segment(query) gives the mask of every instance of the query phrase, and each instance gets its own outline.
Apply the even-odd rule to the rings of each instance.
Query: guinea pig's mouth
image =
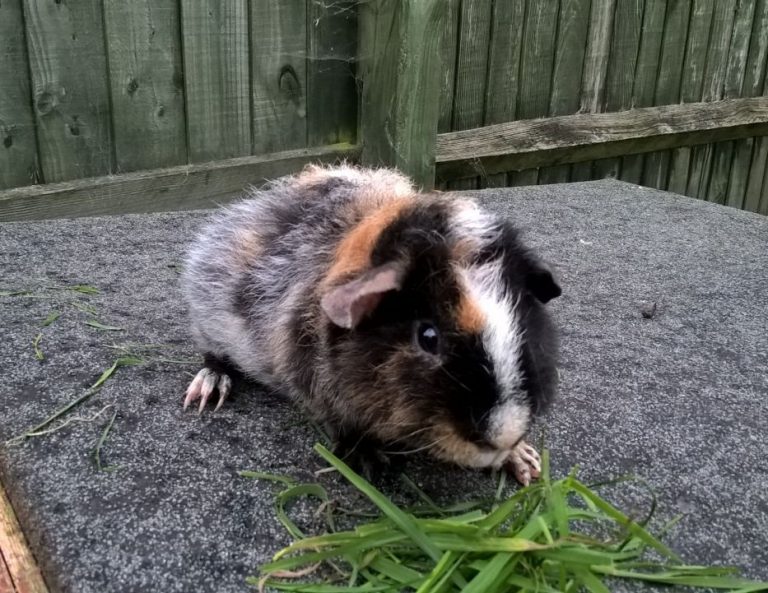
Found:
[[[466,440],[456,435],[451,438],[442,439],[433,450],[433,454],[438,458],[467,467],[480,468],[490,468],[499,469],[508,460],[514,449],[523,439],[523,435],[509,447],[497,448],[484,439],[481,443]]]

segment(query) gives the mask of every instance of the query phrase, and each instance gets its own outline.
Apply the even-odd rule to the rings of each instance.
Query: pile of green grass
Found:
[[[320,444],[314,449],[379,508],[380,517],[345,531],[335,531],[330,505],[325,505],[332,533],[307,538],[287,516],[285,506],[292,498],[310,495],[328,502],[327,492],[318,484],[295,485],[289,479],[251,472],[240,472],[244,476],[283,480],[289,488],[277,495],[278,516],[296,541],[276,554],[271,562],[261,567],[261,576],[248,579],[251,584],[280,590],[310,593],[415,591],[419,593],[569,592],[609,593],[606,579],[630,579],[636,582],[729,590],[741,593],[768,591],[768,584],[739,579],[734,568],[689,566],[646,528],[650,516],[641,522],[633,520],[577,479],[574,471],[562,480],[550,480],[546,450],[541,480],[516,492],[512,497],[491,504],[473,503],[442,509],[422,494],[432,510],[429,514],[400,508]]]

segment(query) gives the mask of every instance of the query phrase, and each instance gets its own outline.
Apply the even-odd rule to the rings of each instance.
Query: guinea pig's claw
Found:
[[[541,469],[541,461],[538,452],[530,445],[526,441],[521,441],[510,453],[505,464],[507,470],[513,474],[518,481],[524,486],[528,486],[531,481],[540,477]]]
[[[188,387],[184,402],[184,409],[187,409],[190,404],[199,399],[200,401],[198,409],[200,414],[203,410],[214,391],[218,388],[219,398],[215,410],[218,410],[223,404],[231,389],[232,381],[228,375],[214,371],[215,370],[206,367],[200,370]]]

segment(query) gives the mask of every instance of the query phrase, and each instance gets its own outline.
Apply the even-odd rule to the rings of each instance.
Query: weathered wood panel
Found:
[[[748,60],[744,92],[755,95],[768,95],[768,79],[767,75],[768,61],[768,0],[759,0],[756,8],[753,32],[753,43],[757,45],[755,51],[750,50],[750,56]],[[768,192],[768,185],[763,189],[763,179],[768,168],[768,137],[754,138],[753,149],[747,173],[744,201],[744,208],[751,211],[759,211],[761,191]],[[731,175],[738,175],[743,167],[742,161],[746,160],[745,149],[740,147],[737,142],[737,156],[734,162],[734,170]]]
[[[561,0],[558,22],[556,46],[549,110],[549,115],[556,116],[575,113],[579,110],[580,102],[579,94],[582,82],[582,72],[587,44],[591,0]],[[539,169],[538,183],[555,183],[569,181],[571,165],[552,166]]]
[[[50,182],[107,174],[113,170],[113,152],[110,107],[104,39],[102,4],[100,0],[82,0],[75,2],[24,0],[24,9],[39,147],[39,157],[44,179]]]
[[[0,189],[36,183],[41,180],[37,160],[37,148],[33,114],[31,104],[31,95],[24,26],[21,0],[8,0],[0,4]]]
[[[684,103],[697,102],[702,100],[703,80],[714,7],[711,0],[694,0],[692,5],[688,36],[682,73],[680,101]],[[670,162],[668,189],[681,194],[686,194],[692,147],[682,147],[672,151]]]
[[[736,4],[736,0],[720,0],[715,5],[703,79],[702,101],[717,101],[723,97],[728,53],[733,26]],[[705,197],[712,168],[713,154],[714,150],[712,146],[700,146],[692,148],[690,169],[686,195]]]
[[[600,111],[604,101],[605,87],[608,69],[611,40],[613,35],[614,15],[616,7],[616,0],[593,1],[591,8],[590,29],[583,73],[581,96],[581,112],[595,113]],[[572,180],[576,181],[587,180],[593,178],[593,163],[589,162],[575,164],[572,168]]]
[[[357,100],[354,63],[357,47],[357,0],[338,0],[332,3],[319,0],[310,0],[307,12],[307,22],[309,49],[309,60],[307,68],[307,89],[308,143],[312,146],[355,141],[357,124]]]
[[[496,124],[514,120],[516,116],[518,95],[521,82],[520,75],[520,61],[526,0],[510,0],[503,2],[494,2],[491,18],[490,44],[488,54],[488,76],[486,85],[484,125]],[[486,175],[482,180],[486,187],[502,187],[507,185],[507,173]]]
[[[634,74],[639,50],[645,0],[622,0],[616,4],[614,15],[613,30],[605,84],[604,99],[601,110],[606,112],[623,111],[631,109],[633,100]],[[618,178],[620,171],[621,162],[620,158],[596,160],[593,165],[593,176],[600,178]]]
[[[519,87],[517,107],[517,119],[525,119],[548,116],[552,85],[552,73],[555,55],[559,4],[556,0],[529,0],[527,4],[521,61],[520,77],[524,83]],[[509,185],[526,185],[538,183],[538,169],[529,171],[511,172],[508,179]]]
[[[751,2],[750,6],[742,7],[743,14],[750,13],[750,26],[746,31],[746,18],[737,18],[731,49],[734,56],[729,57],[729,67],[734,75],[727,77],[725,93],[746,97],[758,96],[762,94],[766,63],[766,55],[768,48],[768,28],[766,24],[766,2]],[[729,147],[732,154],[730,170],[727,174],[726,189],[724,199],[725,203],[732,207],[743,208],[745,204],[750,165],[755,145],[755,138],[751,138],[732,142]],[[741,80],[729,80],[741,74]],[[742,55],[745,59],[744,64],[739,64]],[[743,26],[738,23],[743,20]]]
[[[1,484],[0,486],[0,590],[4,593],[47,593],[48,591],[38,566],[28,546],[25,538],[9,500]],[[10,587],[6,586],[10,581]]]
[[[188,153],[190,162],[201,162],[251,154],[251,123],[249,61],[248,0],[230,0],[223,2],[216,0],[181,0],[181,20],[187,119]]]
[[[492,4],[486,0],[461,0],[459,17],[460,27],[457,54],[455,87],[454,92],[452,129],[457,130],[478,127],[483,124],[488,70],[488,50],[491,32]],[[478,187],[478,179],[464,179],[448,183],[448,190],[474,189]]]
[[[347,144],[289,151],[269,155],[241,157],[219,162],[180,166],[166,169],[128,173],[120,175],[12,189],[0,192],[0,222],[51,218],[196,209],[213,207],[239,197],[248,185],[260,185],[265,181],[296,172],[306,164],[319,162],[332,163],[344,159],[355,162],[358,155],[358,148]]]
[[[644,10],[640,44],[634,76],[633,93],[633,107],[649,107],[653,104],[664,25],[666,6],[666,0],[646,0]],[[622,158],[620,174],[620,179],[634,183],[639,183],[641,179],[644,158],[643,154],[632,154]]]
[[[691,0],[678,0],[668,3],[662,40],[660,61],[654,96],[654,105],[668,105],[678,103],[680,96],[682,68],[684,60],[691,6]],[[643,185],[661,189],[667,188],[670,153],[665,151],[650,154],[645,157],[642,180]]]
[[[453,102],[455,93],[456,69],[456,59],[458,48],[458,42],[460,34],[459,11],[461,0],[445,0],[445,21],[440,50],[442,58],[440,66],[440,87],[438,127],[439,133],[452,131],[453,109]],[[492,47],[489,51],[493,51]]]
[[[728,54],[723,93],[724,98],[733,98],[741,96],[746,70],[746,65],[750,44],[755,5],[755,0],[738,0]],[[719,143],[714,148],[713,166],[706,195],[707,200],[722,204],[726,204],[729,185],[729,178],[734,156],[734,147],[732,142]],[[743,188],[740,196],[735,196],[730,205],[740,208],[743,202]]]
[[[252,115],[252,153],[259,154],[307,146],[307,112],[308,108],[307,89],[307,0],[283,0],[279,2],[265,2],[261,0],[250,0],[250,63]]]
[[[120,0],[104,0],[104,14],[107,39],[106,48],[108,57],[116,163],[115,172],[165,167],[186,163],[187,156],[182,64],[179,30],[179,12],[177,0],[135,0],[131,2]]]
[[[361,114],[362,159],[365,164],[395,166],[413,177],[416,183],[424,187],[432,187],[434,180],[434,151],[439,113],[438,91],[440,87],[442,36],[447,5],[441,0],[375,0],[360,5],[360,73],[362,81]]]
[[[618,113],[584,114],[519,121],[438,135],[437,160],[445,177],[463,177],[475,175],[481,170],[492,173],[508,170],[522,170],[546,164],[584,161],[620,155],[664,150],[680,146],[700,144],[768,134],[768,97],[752,98],[644,108]]]

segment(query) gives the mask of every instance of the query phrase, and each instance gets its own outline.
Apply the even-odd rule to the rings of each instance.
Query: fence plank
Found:
[[[165,169],[127,173],[120,175],[12,189],[0,192],[0,222],[37,219],[168,211],[207,208],[238,198],[247,186],[260,185],[265,181],[297,172],[306,164],[319,162],[332,163],[344,159],[356,162],[359,150],[356,146],[342,145],[287,151],[266,155],[242,157],[221,161],[179,166]]]
[[[734,22],[728,53],[723,94],[724,98],[733,98],[741,96],[745,75],[755,8],[755,0],[738,0]],[[727,203],[729,188],[729,179],[734,157],[734,147],[733,142],[724,142],[714,146],[713,166],[706,194],[707,200],[722,204]],[[737,189],[729,205],[740,208],[743,203],[743,196],[744,190],[742,185],[741,192]]]
[[[650,107],[653,103],[654,95],[660,56],[666,9],[666,0],[646,0],[645,4],[640,44],[633,86],[633,107]],[[619,177],[623,180],[633,183],[639,183],[642,176],[644,154],[631,154],[622,158],[621,168]]]
[[[456,68],[455,93],[453,107],[452,130],[458,130],[478,127],[483,124],[488,68],[488,49],[490,42],[492,9],[492,3],[485,0],[461,0],[459,17],[460,25]],[[478,179],[464,179],[449,183],[448,188],[453,190],[474,189],[478,187]]]
[[[528,0],[524,27],[520,77],[524,84],[519,88],[516,118],[523,119],[543,117],[548,114],[551,95],[552,74],[554,63],[559,4],[558,0]],[[538,179],[538,170],[533,169],[528,171],[511,172],[508,177],[509,185],[529,185],[536,184]]]
[[[308,143],[313,146],[355,141],[357,124],[357,99],[354,62],[357,46],[357,2],[353,0],[338,0],[331,2],[320,0],[310,0],[307,10],[307,22],[309,50],[309,61],[307,69],[307,109]]]
[[[458,50],[459,28],[459,14],[460,0],[445,0],[446,7],[445,22],[440,51],[442,58],[440,84],[440,106],[438,124],[438,133],[452,131],[453,106],[455,87],[456,59]],[[493,52],[492,47],[489,51]]]
[[[37,160],[37,149],[35,128],[31,102],[30,85],[24,34],[24,23],[21,0],[11,0],[0,3],[0,38],[3,42],[0,56],[0,126],[0,189],[37,183],[41,180]]]
[[[556,116],[576,113],[580,106],[580,90],[589,28],[590,0],[562,0],[559,13],[556,46],[549,111],[549,115]],[[538,183],[557,183],[569,181],[571,165],[540,168],[538,179]]]
[[[745,85],[745,90],[755,90],[755,95],[768,95],[768,65],[764,65],[762,73],[759,67],[759,62],[768,62],[766,47],[768,43],[768,0],[759,0],[756,10],[753,34],[760,37],[754,37],[753,42],[759,45],[758,50],[750,55],[747,67],[747,76],[755,84],[751,86]],[[744,209],[752,211],[759,211],[764,176],[768,170],[768,137],[754,138],[754,145],[745,192]]]
[[[690,0],[679,0],[668,4],[666,15],[659,68],[654,96],[654,105],[668,105],[678,103],[680,98],[682,70],[689,27],[691,4]],[[660,189],[667,189],[670,153],[666,151],[646,155],[644,163],[642,181],[643,185]]]
[[[516,110],[520,84],[520,61],[526,0],[508,0],[493,3],[493,13],[491,19],[491,38],[489,50],[488,77],[486,88],[484,125],[488,125],[513,121],[516,117]],[[484,182],[487,187],[503,187],[507,185],[507,174],[507,172],[484,176]]]
[[[442,173],[455,177],[476,175],[478,170],[493,172],[508,170],[522,170],[533,167],[669,149],[674,147],[737,139],[768,133],[768,97],[751,98],[645,108],[618,113],[583,114],[519,121],[438,135],[437,158]]]
[[[200,162],[249,154],[251,150],[251,124],[249,68],[248,17],[247,0],[230,0],[226,2],[215,0],[181,0],[182,14],[182,38],[187,117],[188,153],[190,162]],[[269,34],[279,34],[278,27],[272,27]]]
[[[250,0],[250,69],[251,83],[252,151],[255,155],[307,146],[307,26],[307,0],[282,0],[278,2],[266,2],[259,0]]]
[[[169,166],[186,163],[187,157],[178,4],[176,0],[136,0],[130,3],[119,0],[104,0],[104,16],[107,39],[106,48],[108,59],[116,162],[114,167],[117,172]]]
[[[644,0],[624,0],[617,3],[614,18],[613,31],[606,78],[604,103],[601,110],[609,112],[629,110],[632,106],[633,91],[636,62],[638,56],[644,9]],[[600,178],[617,178],[620,172],[621,158],[595,160],[593,167],[593,175]]]
[[[434,183],[434,151],[440,107],[437,98],[440,86],[442,33],[445,25],[446,5],[443,0],[373,0],[359,5],[360,47],[361,54],[360,73],[362,81],[361,116],[362,159],[365,164],[395,166],[413,178],[417,184],[430,189]]]
[[[743,80],[740,90],[740,96],[747,97],[760,96],[763,91],[768,50],[768,3],[764,0],[759,0],[755,3],[751,30],[748,33],[749,44],[746,62],[744,66]],[[752,162],[752,157],[757,146],[757,138],[751,138],[732,142],[733,157],[726,196],[726,203],[731,206],[739,208],[747,207],[747,188],[749,181],[749,169]],[[750,209],[754,210],[754,205],[750,203]]]
[[[728,53],[735,14],[736,0],[721,0],[715,3],[712,25],[707,53],[706,66],[704,71],[702,97],[702,101],[717,101],[723,96]],[[692,148],[691,157],[691,163],[686,194],[704,199],[708,187],[714,151],[712,146],[698,146]]]
[[[591,113],[599,112],[604,101],[605,87],[608,68],[610,46],[613,33],[614,15],[616,7],[616,0],[605,0],[593,2],[591,7],[590,30],[583,72],[581,99],[581,111]],[[572,181],[584,181],[594,178],[593,163],[589,162],[575,164],[572,168]]]
[[[39,2],[35,0],[24,0],[25,18],[30,66],[34,92],[40,163],[45,181],[52,182],[109,173],[113,168],[109,97],[104,42],[101,0],[83,0],[79,2]]]
[[[680,99],[682,103],[698,102],[702,100],[703,77],[714,8],[712,0],[694,0],[691,10],[691,16],[682,74]],[[668,189],[677,193],[686,194],[688,179],[692,147],[682,147],[673,150],[670,159]]]
[[[6,573],[0,575],[0,590],[4,593],[47,593],[48,591],[39,568],[29,548],[14,511],[2,485],[0,483],[0,573]],[[10,588],[4,588],[4,580],[10,583]]]

